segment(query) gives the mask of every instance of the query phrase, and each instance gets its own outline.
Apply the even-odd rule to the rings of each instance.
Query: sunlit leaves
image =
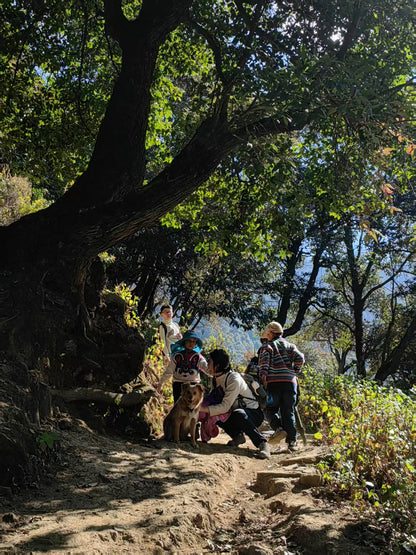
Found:
[[[114,75],[114,68],[111,64],[102,17],[94,12],[94,2],[85,2],[82,9],[73,9],[69,3],[63,10],[61,3],[51,2],[29,6],[5,0],[2,4],[2,14],[10,31],[0,53],[2,80],[0,87],[1,117],[1,145],[3,162],[8,164],[13,173],[29,175],[34,186],[47,189],[52,197],[58,196],[86,166],[100,121],[110,94]]]
[[[377,387],[373,384],[326,376],[310,370],[304,376],[302,385],[303,397],[302,407],[309,421],[320,430],[313,435],[317,439],[327,441],[332,447],[332,453],[320,467],[329,486],[339,494],[348,496],[363,510],[374,509],[377,516],[391,518],[394,513],[396,530],[412,531],[414,524],[416,485],[415,454],[414,450],[415,440],[416,412],[415,399],[396,390]],[[338,410],[327,410],[329,404]]]

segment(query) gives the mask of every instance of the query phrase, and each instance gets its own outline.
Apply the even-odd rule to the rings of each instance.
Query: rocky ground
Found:
[[[366,554],[383,553],[383,541],[369,523],[362,521],[349,506],[329,501],[320,495],[320,477],[315,464],[325,453],[323,448],[314,444],[312,438],[295,453],[288,452],[284,444],[275,449],[270,460],[260,460],[251,442],[234,449],[226,445],[228,437],[222,433],[208,444],[200,443],[195,451],[188,443],[176,445],[159,440],[141,444],[135,444],[98,434],[81,421],[76,421],[66,430],[61,430],[60,451],[56,474],[49,475],[47,483],[17,495],[0,497],[0,553],[95,554],[156,554],[169,553],[192,554],[213,553],[266,554]]]

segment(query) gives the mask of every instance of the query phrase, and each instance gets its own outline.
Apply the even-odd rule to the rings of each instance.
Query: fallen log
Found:
[[[123,408],[139,406],[144,404],[152,397],[156,394],[155,389],[151,387],[147,387],[140,390],[140,392],[118,393],[106,391],[100,389],[86,388],[75,388],[71,390],[51,390],[51,394],[56,397],[60,397],[66,401],[70,402],[85,401],[109,404],[114,404]]]

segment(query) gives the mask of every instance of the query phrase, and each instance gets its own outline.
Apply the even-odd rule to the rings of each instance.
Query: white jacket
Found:
[[[245,408],[258,409],[259,405],[249,387],[239,372],[230,371],[220,376],[216,377],[216,385],[222,387],[225,393],[224,397],[221,403],[209,406],[209,416],[215,416],[239,408],[238,401],[238,397],[242,395],[245,404]]]
[[[171,358],[171,345],[178,340],[177,336],[180,332],[180,329],[177,323],[172,321],[161,321],[158,327],[158,333],[161,340],[163,344],[163,352],[166,358]]]

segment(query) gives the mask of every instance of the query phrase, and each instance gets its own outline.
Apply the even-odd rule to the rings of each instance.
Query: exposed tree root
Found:
[[[70,390],[51,390],[52,396],[60,397],[66,401],[71,402],[84,401],[88,401],[109,404],[113,404],[123,408],[138,406],[144,405],[149,399],[155,395],[155,390],[149,386],[142,389],[140,392],[118,393],[106,391],[100,389],[84,388],[77,388]]]

